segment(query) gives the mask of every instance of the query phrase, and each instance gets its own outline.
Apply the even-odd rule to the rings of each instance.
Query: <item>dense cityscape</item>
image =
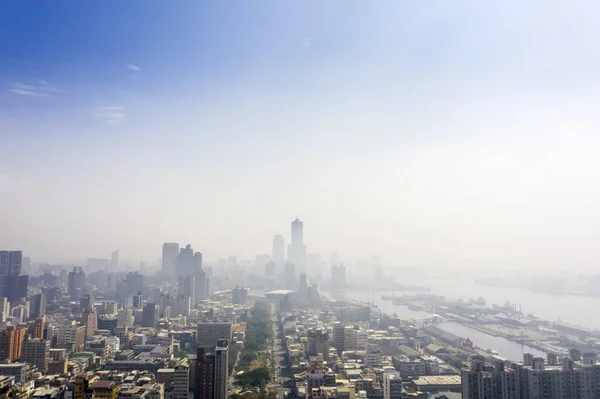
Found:
[[[600,399],[600,267],[600,55],[600,1],[251,0],[0,0],[0,393],[4,399]]]
[[[549,322],[522,313],[515,304],[487,307],[485,299],[455,300],[436,295],[424,286],[394,285],[400,294],[380,295],[383,301],[423,317],[404,317],[384,313],[372,300],[362,301],[345,295],[352,290],[344,264],[329,264],[330,276],[322,278],[323,266],[315,269],[321,255],[307,253],[303,222],[296,218],[291,224],[291,240],[286,251],[284,235],[273,237],[272,255],[257,255],[255,262],[239,262],[234,256],[210,266],[203,264],[203,256],[189,245],[163,243],[160,270],[151,274],[143,261],[137,271],[121,271],[118,250],[108,259],[90,258],[84,267],[34,263],[20,251],[0,251],[1,320],[0,341],[0,384],[3,397],[54,399],[103,399],[140,398],[153,399],[298,398],[315,399],[484,398],[595,398],[600,396],[600,368],[596,355],[600,331],[558,322]],[[455,336],[447,327],[458,324],[520,346],[521,359],[479,346],[468,337]],[[382,273],[377,266],[373,269],[376,278]]]

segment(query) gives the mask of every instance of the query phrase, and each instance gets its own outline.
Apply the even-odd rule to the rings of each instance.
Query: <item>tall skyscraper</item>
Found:
[[[151,327],[156,328],[158,321],[158,306],[154,303],[147,303],[143,309],[143,314],[142,323],[144,327]]]
[[[132,301],[133,307],[133,308],[139,310],[141,310],[143,306],[143,297],[141,291],[140,291],[133,295]]]
[[[5,322],[7,317],[10,316],[10,303],[6,297],[0,297],[0,320],[1,322]]]
[[[189,297],[192,304],[195,303],[195,281],[196,281],[194,276],[178,276],[178,295],[186,297]]]
[[[119,260],[119,254],[120,256],[119,250],[116,250],[112,252],[111,256],[110,267],[111,265],[111,270],[118,270],[119,268],[120,263]]]
[[[176,270],[176,265],[177,257],[179,253],[179,243],[164,243],[162,250],[162,264],[161,271],[164,277],[174,277]]]
[[[227,399],[227,390],[229,377],[228,370],[228,349],[229,339],[219,339],[215,351],[214,381],[214,399]]]
[[[199,251],[195,253],[189,244],[184,248],[180,249],[179,255],[177,256],[176,263],[176,272],[177,276],[196,276],[202,269],[202,255]]]
[[[303,241],[303,222],[296,218],[291,225],[291,243],[288,247],[288,262],[289,262],[295,265],[298,271],[305,271],[306,267],[307,249]]]
[[[98,316],[96,310],[94,306],[94,299],[93,295],[85,295],[80,299],[80,304],[82,311],[82,316],[81,323],[86,326],[86,331],[85,336],[88,337],[94,335],[97,330],[98,326]]]
[[[210,295],[210,279],[205,271],[201,270],[195,278],[195,301],[200,301],[208,299]]]
[[[200,345],[197,350],[195,369],[195,380],[194,399],[214,399],[214,377],[215,357],[213,354],[207,353],[206,347]]]
[[[73,271],[69,272],[68,277],[68,293],[72,299],[78,299],[82,297],[85,293],[85,281],[86,277],[85,273],[81,267],[74,267]]]
[[[27,296],[28,276],[24,275],[21,275],[22,263],[22,251],[0,251],[0,297],[7,297],[9,301],[15,303]]]
[[[33,296],[31,300],[30,307],[30,318],[37,318],[45,315],[46,303],[46,296],[44,293],[40,293]]]
[[[284,264],[285,260],[285,250],[284,239],[283,235],[275,235],[273,239],[272,258],[275,263],[280,266]]]

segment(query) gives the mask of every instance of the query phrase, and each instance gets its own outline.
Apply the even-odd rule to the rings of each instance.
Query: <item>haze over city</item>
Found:
[[[587,1],[565,3],[549,1],[487,3],[464,1],[442,3],[383,1],[379,3],[338,1],[268,2],[180,2],[176,8],[161,2],[102,1],[95,4],[9,1],[0,4],[0,133],[4,150],[0,162],[0,240],[4,247],[22,249],[36,261],[72,261],[105,256],[118,247],[123,260],[157,262],[163,242],[191,243],[210,260],[235,255],[244,260],[269,251],[273,234],[289,234],[289,223],[296,215],[305,221],[305,240],[311,252],[328,255],[335,250],[349,263],[378,254],[388,266],[434,266],[444,268],[523,268],[534,271],[556,269],[594,270],[599,262],[598,156],[598,57],[596,49],[598,3]]]

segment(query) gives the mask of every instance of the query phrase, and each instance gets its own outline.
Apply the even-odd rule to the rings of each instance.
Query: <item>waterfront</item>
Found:
[[[402,280],[406,284],[419,284],[431,287],[431,293],[444,296],[449,299],[462,299],[483,297],[486,301],[488,306],[497,305],[502,305],[509,301],[521,307],[524,314],[530,313],[539,318],[550,321],[562,321],[590,328],[600,328],[600,318],[590,313],[590,309],[600,308],[600,298],[569,295],[558,296],[532,292],[524,289],[513,289],[497,287],[486,287],[475,284],[474,279],[461,278],[424,276],[419,278],[413,277]],[[372,293],[367,290],[348,291],[347,295],[355,300],[369,301],[374,300],[377,305],[383,308],[386,302],[381,299],[381,295],[390,295],[392,291],[376,291]],[[408,294],[410,292],[396,292],[397,295]]]
[[[546,354],[538,349],[499,337],[494,336],[455,322],[446,322],[435,325],[445,330],[462,338],[469,338],[475,346],[485,350],[491,349],[497,351],[499,356],[514,361],[520,361],[523,357],[523,353],[531,353],[545,358]],[[377,305],[382,312],[391,315],[395,314],[402,319],[409,320],[413,319],[420,320],[431,314],[425,311],[412,310],[404,305],[395,305],[390,301],[378,300]],[[346,296],[344,297],[360,301],[365,301],[372,296],[359,291],[346,291],[342,296],[340,292],[335,294],[331,293],[325,294],[332,298]]]
[[[545,358],[547,354],[530,346],[520,344],[500,337],[496,337],[479,331],[470,327],[454,322],[445,322],[435,325],[438,327],[460,337],[469,338],[475,346],[485,350],[491,349],[497,351],[498,355],[508,360],[517,361],[522,361],[524,353],[528,353]]]

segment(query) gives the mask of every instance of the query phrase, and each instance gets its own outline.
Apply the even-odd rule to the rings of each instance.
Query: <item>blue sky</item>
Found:
[[[310,252],[340,251],[350,260],[378,253],[391,263],[527,265],[563,267],[574,259],[583,267],[595,264],[597,235],[590,227],[597,213],[596,161],[599,52],[597,46],[600,6],[591,1],[480,2],[338,1],[8,1],[0,3],[0,131],[5,155],[0,158],[0,191],[5,199],[0,216],[11,229],[0,232],[0,241],[40,259],[76,259],[107,254],[119,247],[125,259],[156,259],[163,241],[189,242],[212,258],[235,254],[245,258],[268,250],[273,233],[288,233],[290,220],[297,215],[304,219]]]

